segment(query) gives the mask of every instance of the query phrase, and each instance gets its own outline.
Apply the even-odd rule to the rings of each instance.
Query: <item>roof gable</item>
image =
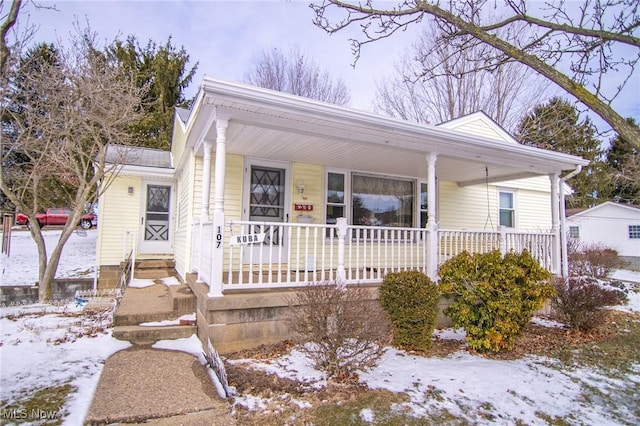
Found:
[[[615,203],[615,202],[608,201],[599,205],[586,209],[575,209],[571,212],[567,210],[567,217],[575,218],[585,216],[589,216],[595,212],[607,209],[618,209],[622,210],[626,212],[631,212],[636,213],[640,216],[640,206],[631,205]]]
[[[455,130],[475,135],[479,135],[488,137],[512,144],[519,144],[511,135],[492,119],[482,111],[478,111],[437,125],[439,127]]]

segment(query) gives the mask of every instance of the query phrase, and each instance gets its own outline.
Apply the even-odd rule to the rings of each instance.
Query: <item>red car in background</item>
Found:
[[[67,222],[68,218],[71,213],[69,209],[63,208],[48,208],[45,213],[36,214],[36,219],[42,228],[43,227],[49,225],[57,225],[64,226]],[[80,227],[83,229],[90,229],[95,221],[95,214],[89,213],[82,216],[79,222]],[[25,215],[19,212],[16,216],[16,224],[29,226],[29,218]]]

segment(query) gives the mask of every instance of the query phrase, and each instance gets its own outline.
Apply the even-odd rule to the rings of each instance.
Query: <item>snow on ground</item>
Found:
[[[640,312],[640,272],[624,270],[615,270],[610,276],[612,279],[623,282],[623,288],[628,299],[627,304],[625,305],[615,307],[616,310],[628,312]]]
[[[12,230],[10,257],[0,253],[0,286],[32,286],[38,279],[38,257],[36,244],[33,240],[29,231],[25,230]],[[74,231],[65,245],[61,257],[58,269],[55,278],[94,278],[96,271],[96,249],[97,229]],[[63,230],[50,230],[44,229],[43,234],[49,257],[60,237]]]
[[[583,390],[589,388],[606,395],[613,389],[640,387],[640,367],[623,381],[607,377],[589,368],[559,366],[556,361],[541,357],[530,357],[513,361],[491,360],[464,352],[457,352],[445,358],[422,358],[389,347],[375,369],[360,374],[360,379],[370,387],[405,393],[410,400],[397,409],[407,409],[417,417],[436,410],[446,410],[474,424],[514,424],[518,419],[527,424],[548,424],[535,413],[574,419],[578,424],[595,425],[621,424],[617,419],[634,419],[633,407],[608,405],[586,398]],[[81,314],[75,304],[65,306],[33,305],[0,309],[0,400],[6,405],[17,406],[36,390],[68,383],[77,389],[68,400],[61,414],[65,425],[81,425],[88,410],[106,357],[130,345],[112,338],[107,317]],[[27,285],[36,280],[37,263],[34,259],[35,247],[28,232],[13,233],[12,257],[1,256],[2,284]],[[269,361],[235,360],[272,373],[304,382],[313,389],[327,386],[324,374],[312,368],[302,352],[294,348],[290,353]],[[59,276],[88,276],[79,273],[94,274],[96,230],[89,230],[85,238],[74,233],[64,251]],[[204,364],[201,345],[196,336],[186,339],[158,342],[154,347],[161,349],[181,350],[194,355]],[[268,402],[257,396],[241,395],[234,402],[254,410],[261,410]],[[436,332],[438,339],[464,340],[464,331],[449,329]],[[617,271],[612,275],[616,279],[640,283],[640,272]],[[631,311],[640,311],[640,293],[630,292],[630,304],[622,308]],[[359,415],[362,422],[375,422],[375,411],[364,408]],[[54,243],[61,231],[45,230],[47,243]],[[219,392],[224,392],[214,373],[210,371],[211,379]],[[557,323],[536,319],[538,325],[558,327]],[[308,408],[308,402],[291,400],[301,409]]]
[[[36,391],[44,388],[69,384],[77,389],[71,395],[61,413],[56,413],[56,418],[64,418],[64,424],[73,425],[82,425],[92,400],[104,362],[112,354],[131,345],[127,342],[112,339],[110,329],[105,329],[111,322],[109,315],[90,316],[83,313],[72,304],[60,307],[54,307],[50,305],[31,305],[23,307],[2,308],[0,323],[0,401],[9,406],[20,409],[22,403]]]

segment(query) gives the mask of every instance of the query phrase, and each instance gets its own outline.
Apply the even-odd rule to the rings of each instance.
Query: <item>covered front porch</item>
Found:
[[[183,148],[173,152],[182,164],[189,164],[188,155],[194,155],[196,185],[193,203],[194,216],[183,232],[187,237],[185,271],[197,273],[197,282],[206,284],[209,297],[217,298],[243,290],[295,288],[313,282],[334,281],[346,284],[378,284],[388,272],[419,269],[436,281],[439,264],[464,251],[485,252],[497,249],[503,252],[528,250],[546,268],[559,276],[566,267],[562,223],[566,178],[588,163],[580,158],[518,144],[497,125],[482,127],[463,119],[437,126],[417,124],[318,102],[268,90],[205,78],[198,98],[183,123]],[[409,193],[396,194],[403,211],[385,222],[384,208],[371,213],[371,221],[360,213],[366,210],[367,182],[410,187]],[[504,208],[497,200],[502,185],[511,205]],[[270,184],[254,179],[254,170],[269,174]],[[262,197],[277,199],[280,204],[265,204],[253,195],[261,191]],[[308,208],[313,208],[313,220],[306,221],[301,214]],[[334,191],[332,178],[339,177],[343,186]],[[518,196],[524,213],[519,218],[515,209]],[[503,213],[510,216],[503,226]]]

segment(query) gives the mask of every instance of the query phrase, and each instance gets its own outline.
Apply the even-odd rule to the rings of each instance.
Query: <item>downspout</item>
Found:
[[[580,173],[582,169],[582,165],[577,165],[577,168],[565,176],[559,179],[560,203],[560,230],[561,252],[561,262],[562,266],[561,273],[563,278],[567,278],[569,274],[568,269],[568,260],[567,245],[566,220],[565,195],[564,186],[565,182]]]

